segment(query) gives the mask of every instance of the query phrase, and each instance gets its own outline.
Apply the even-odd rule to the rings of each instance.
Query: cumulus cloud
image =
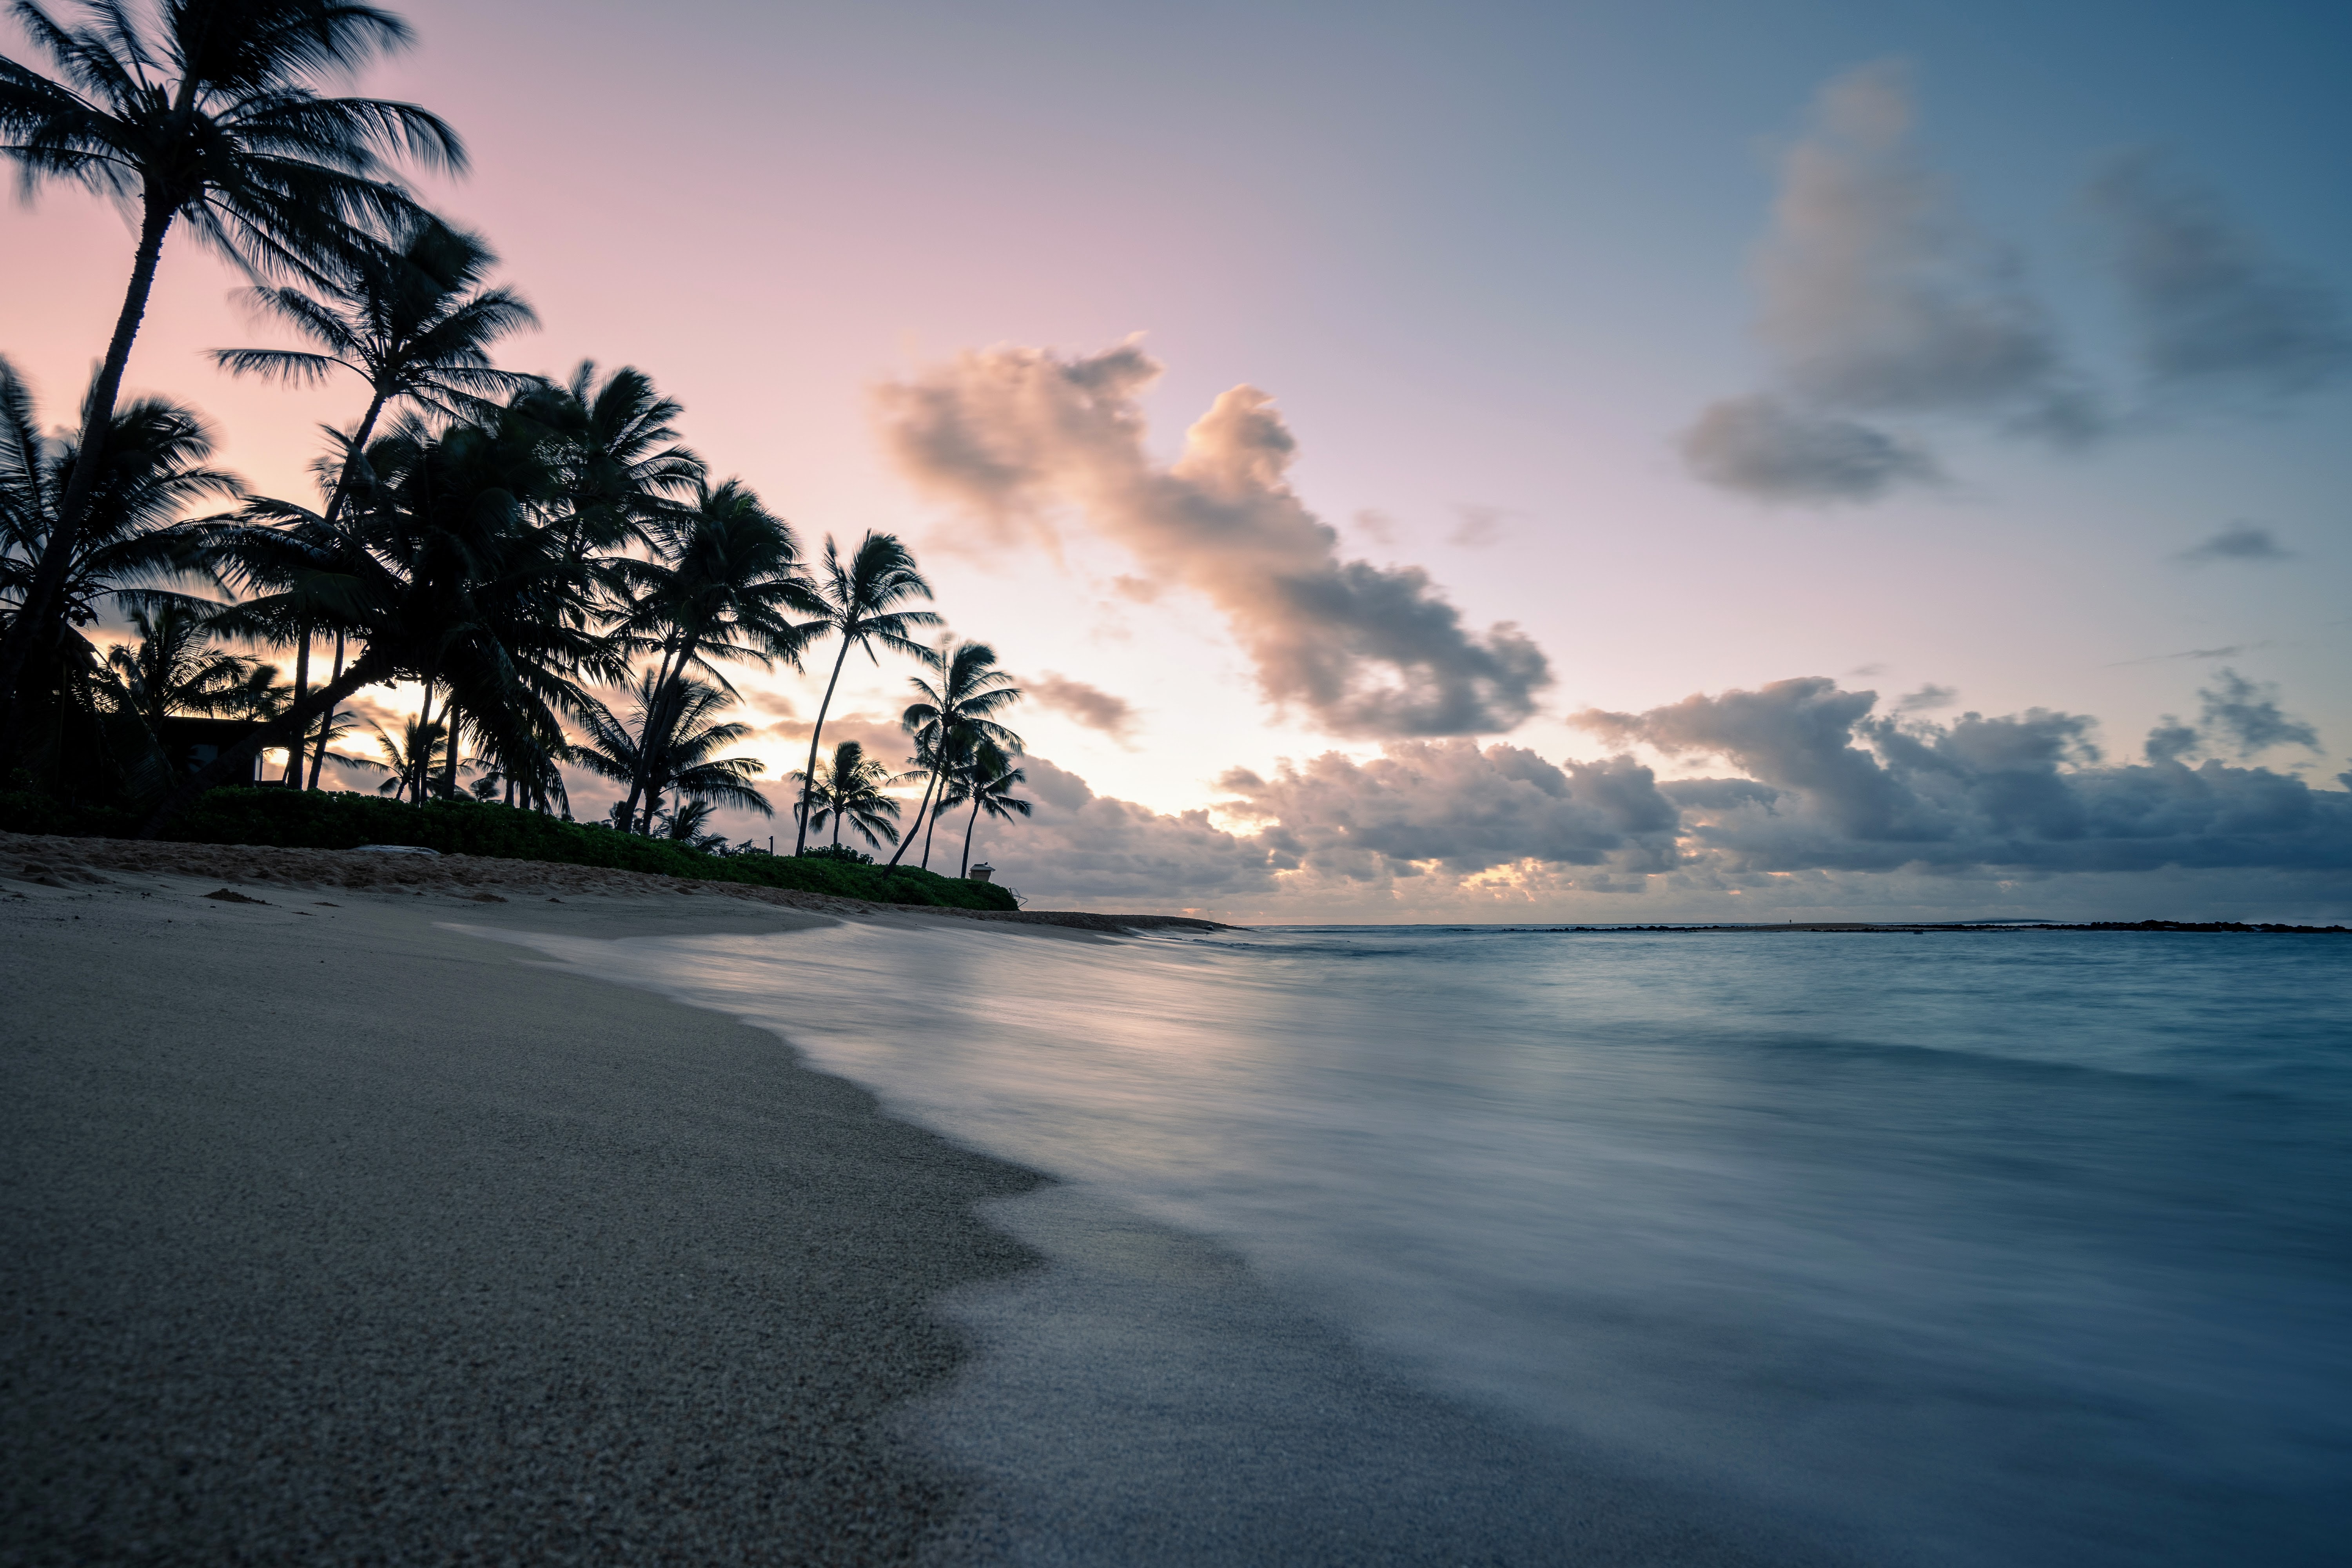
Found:
[[[2352,371],[2352,336],[2341,303],[2321,282],[2272,257],[2233,221],[2217,198],[2153,153],[2142,150],[2116,158],[2090,183],[2085,199],[2107,242],[2108,256],[2135,326],[2142,365],[2160,389],[2287,396],[2313,390]]]
[[[1693,426],[1677,438],[1679,448],[1691,471],[1705,481],[1770,502],[1829,504],[1874,501],[1901,484],[1934,482],[1942,477],[1932,457],[1920,447],[1859,421],[1810,411],[1769,394],[1718,401],[1706,409]]]
[[[1895,705],[1895,711],[1906,713],[1931,711],[1950,708],[1957,703],[1958,694],[1955,689],[1927,682],[1917,689],[1898,699]]]
[[[1584,711],[1574,721],[1609,744],[1728,764],[1722,776],[1664,780],[1629,753],[1553,762],[1520,747],[1456,740],[1390,742],[1370,759],[1331,752],[1271,772],[1229,771],[1215,809],[1171,816],[1095,794],[1083,780],[1043,759],[1024,759],[1037,812],[1028,823],[982,827],[982,850],[1034,903],[1198,909],[1287,919],[1506,917],[1537,904],[1569,910],[1589,895],[1653,894],[1649,919],[1674,908],[1726,919],[1734,893],[1772,899],[1786,907],[2018,908],[2019,886],[2042,886],[2042,902],[2080,916],[2177,914],[2264,898],[2272,919],[2284,900],[2352,909],[2352,795],[2242,762],[2270,745],[2315,745],[2311,728],[2280,711],[2275,693],[2227,674],[2207,691],[2197,726],[2168,720],[2149,738],[2146,763],[2116,765],[2101,756],[2089,718],[2042,709],[1936,722],[1879,711],[1876,694],[1816,677],[1705,695],[1640,712]]]
[[[1653,772],[1624,757],[1557,766],[1521,748],[1452,741],[1391,743],[1379,757],[1362,763],[1334,752],[1280,770],[1272,780],[1238,769],[1222,777],[1225,814],[1256,822],[1279,867],[1349,880],[1385,879],[1434,869],[1462,877],[1527,860],[1570,866],[1613,864],[1627,870],[1671,866],[1675,809],[1658,791]]]
[[[1263,694],[1276,706],[1299,708],[1335,735],[1372,738],[1501,733],[1526,719],[1552,677],[1541,650],[1509,623],[1475,634],[1421,569],[1342,559],[1336,532],[1305,507],[1286,480],[1297,443],[1264,392],[1244,385],[1224,393],[1190,431],[1182,456],[1165,468],[1150,459],[1138,398],[1160,370],[1133,343],[1076,360],[1022,347],[968,353],[877,394],[886,436],[901,469],[920,487],[978,515],[1008,537],[1024,532],[1050,541],[1055,516],[1069,512],[1131,552],[1153,577],[1199,591],[1217,605],[1255,664]]]
[[[1125,700],[1087,683],[1049,671],[1041,678],[1022,683],[1026,696],[1046,710],[1059,712],[1084,726],[1104,732],[1125,745],[1130,742],[1136,716],[1131,705]]]
[[[2171,867],[2352,869],[2352,795],[2313,790],[2294,777],[2210,760],[2193,769],[2177,760],[2184,748],[2153,744],[2147,766],[2104,766],[2084,718],[2037,709],[2002,718],[1967,713],[1948,725],[1903,724],[1873,715],[1876,696],[1815,677],[1688,700],[1638,714],[1588,710],[1574,721],[1616,744],[1637,741],[1671,755],[1720,756],[1749,776],[1744,781],[1666,782],[1657,787],[1683,814],[1682,853],[1730,873],[2012,868],[2036,872],[2142,871]],[[2226,684],[2220,697],[2228,704],[2260,706],[2262,694]],[[2209,698],[2209,723],[2235,724]]]
[[[2268,563],[2290,559],[2292,552],[2285,549],[2268,528],[2250,522],[2232,522],[2207,540],[2179,552],[2179,559],[2197,565],[2221,563]]]

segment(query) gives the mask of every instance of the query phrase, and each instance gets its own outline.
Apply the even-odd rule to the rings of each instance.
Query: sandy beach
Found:
[[[797,1066],[772,1035],[645,994],[553,973],[523,952],[440,929],[529,899],[533,928],[604,935],[773,929],[830,918],[791,900],[649,890],[620,874],[506,863],[504,878],[448,862],[12,838],[0,863],[0,1017],[5,1017],[6,1486],[0,1561],[32,1564],[128,1561],[864,1563],[905,1561],[958,1502],[957,1483],[889,1429],[890,1408],[949,1377],[962,1346],[926,1302],[944,1288],[1021,1270],[1031,1255],[972,1215],[975,1200],[1025,1191],[1035,1178],[878,1115],[864,1092]]]

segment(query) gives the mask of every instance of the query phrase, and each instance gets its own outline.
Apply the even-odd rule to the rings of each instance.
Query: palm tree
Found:
[[[446,734],[441,725],[411,718],[405,723],[403,733],[397,738],[377,722],[369,722],[383,757],[381,763],[362,757],[338,759],[351,765],[383,769],[389,775],[379,786],[379,793],[390,793],[396,801],[405,798],[413,788],[420,804],[423,799],[423,781],[441,753]]]
[[[476,723],[546,734],[561,728],[556,710],[577,711],[589,700],[578,682],[625,679],[626,659],[586,625],[594,579],[532,515],[553,499],[553,479],[540,456],[540,439],[509,416],[495,427],[460,426],[436,437],[410,424],[376,443],[368,458],[380,482],[338,530],[324,530],[317,514],[282,501],[255,500],[237,520],[209,524],[207,550],[220,570],[254,591],[254,596],[224,610],[216,623],[225,635],[283,643],[288,628],[308,624],[344,633],[363,650],[340,675],[194,776],[152,816],[144,831],[151,835],[262,744],[280,744],[362,687],[406,677],[426,688],[425,722],[436,690]]]
[[[799,808],[794,854],[803,851],[808,829],[808,786],[814,774],[823,726],[846,657],[853,647],[863,647],[878,666],[874,643],[922,658],[929,653],[908,635],[913,629],[940,624],[940,617],[928,610],[895,608],[916,597],[931,598],[931,589],[917,570],[911,554],[896,536],[868,531],[847,561],[841,558],[832,536],[827,537],[823,570],[816,585],[825,616],[815,634],[838,636],[842,644],[814,723]]]
[[[914,772],[926,776],[926,785],[915,819],[921,823],[950,758],[982,740],[1008,752],[1021,750],[1023,739],[991,717],[1022,699],[1010,676],[996,667],[996,656],[989,645],[969,640],[933,650],[927,658],[936,675],[935,682],[918,676],[911,680],[920,698],[903,711],[900,723],[915,739]],[[900,842],[888,864],[896,867],[913,838]]]
[[[839,848],[844,823],[855,828],[872,847],[885,842],[898,843],[900,836],[894,823],[901,804],[882,792],[898,781],[883,763],[866,755],[862,742],[852,740],[839,742],[829,763],[820,763],[814,782],[796,771],[789,778],[803,784],[812,813],[812,825],[822,831],[830,822],[833,846]]]
[[[520,400],[520,409],[544,431],[564,510],[565,547],[577,555],[649,539],[649,531],[673,516],[678,501],[706,477],[702,459],[676,442],[675,420],[684,411],[677,402],[660,394],[645,373],[625,365],[599,382],[593,362],[583,360],[564,386],[545,388]]]
[[[665,794],[674,792],[680,801],[700,800],[772,815],[772,808],[753,782],[765,764],[752,756],[718,757],[713,753],[750,734],[749,725],[716,721],[734,699],[716,686],[675,673],[659,684],[653,671],[645,671],[630,689],[633,702],[628,723],[619,720],[602,703],[587,698],[576,714],[587,740],[570,748],[571,760],[604,777],[623,783],[643,773],[648,778],[648,828]],[[648,731],[665,713],[672,715],[658,763],[649,761]],[[636,819],[616,811],[614,825],[627,829]],[[684,691],[673,694],[665,685],[683,686]]]
[[[794,622],[793,614],[824,615],[826,607],[806,578],[797,539],[787,523],[765,510],[754,491],[732,478],[715,489],[697,480],[691,504],[656,521],[653,531],[657,557],[650,562],[625,558],[614,563],[614,579],[631,591],[634,603],[614,626],[614,634],[660,651],[651,689],[677,701],[689,689],[670,677],[694,670],[732,693],[714,659],[747,659],[768,668],[780,660],[797,671],[814,624]],[[656,709],[649,723],[640,770],[657,769],[676,713]],[[633,815],[647,789],[649,773],[632,779],[626,805]],[[644,816],[650,831],[652,810],[648,804]]]
[[[983,813],[994,819],[1005,820],[1032,814],[1032,803],[1012,796],[1012,788],[1026,781],[1024,772],[1012,766],[1009,758],[991,743],[983,742],[974,748],[965,767],[941,803],[941,814],[960,807],[968,800],[973,807],[968,820],[959,878],[969,876],[971,839],[979,816]]]
[[[244,296],[256,311],[286,324],[324,352],[251,348],[212,351],[212,359],[233,374],[257,374],[296,385],[324,384],[340,369],[358,375],[369,388],[370,401],[352,436],[323,518],[333,525],[379,420],[386,410],[403,403],[451,422],[477,422],[496,416],[491,398],[514,396],[539,386],[537,378],[493,367],[488,348],[499,339],[538,323],[530,306],[510,289],[478,287],[497,258],[478,237],[452,227],[428,214],[402,225],[396,246],[356,252],[318,289],[256,287]]]
[[[0,653],[0,775],[14,753],[21,673],[36,647],[55,641],[63,626],[60,595],[100,468],[130,351],[145,311],[168,230],[181,219],[205,243],[251,273],[320,277],[375,232],[405,223],[418,210],[410,195],[383,174],[394,156],[455,171],[464,167],[463,145],[447,124],[417,106],[381,100],[320,96],[311,84],[409,42],[408,26],[392,13],[351,0],[173,0],[145,27],[115,0],[88,5],[83,26],[63,26],[31,0],[18,0],[13,14],[59,71],[55,79],[13,59],[0,58],[0,135],[28,188],[48,178],[72,181],[139,209],[139,237],[122,307],[85,408],[80,453],[57,506],[57,522]]]
[[[516,394],[537,384],[535,378],[494,369],[486,350],[497,339],[537,321],[528,304],[507,289],[482,290],[476,287],[497,258],[476,237],[422,214],[405,226],[395,247],[356,252],[320,289],[256,287],[245,296],[257,312],[274,317],[320,346],[323,353],[263,349],[214,350],[214,361],[234,374],[256,374],[296,384],[321,384],[339,368],[359,375],[370,386],[371,399],[354,432],[340,440],[343,455],[322,517],[332,528],[362,467],[362,452],[386,406],[402,401],[452,420],[481,416],[487,394]],[[306,627],[298,639],[295,687],[298,696],[308,689],[311,636]],[[302,746],[292,747],[285,783],[302,784]]]
[[[138,715],[152,731],[173,712],[218,713],[236,705],[236,690],[247,682],[253,661],[241,656],[215,651],[213,635],[202,613],[175,597],[131,610],[136,643],[114,646],[107,655],[107,667],[122,708]]]
[[[46,706],[36,769],[55,783],[67,778],[66,752],[96,743],[86,724],[68,714],[111,703],[106,656],[85,633],[109,613],[177,605],[193,618],[218,608],[207,600],[174,591],[173,584],[220,586],[194,553],[199,531],[178,520],[192,504],[207,497],[240,493],[236,479],[204,464],[213,449],[210,432],[194,414],[162,399],[142,399],[116,410],[75,547],[68,552],[58,597],[64,618],[58,636],[42,646],[40,663],[20,673],[20,693],[28,712]],[[40,437],[29,391],[5,361],[0,361],[0,602],[19,622],[57,528],[57,510],[79,458],[77,442]]]

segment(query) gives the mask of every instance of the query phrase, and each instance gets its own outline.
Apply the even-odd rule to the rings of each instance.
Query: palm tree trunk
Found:
[[[968,823],[962,855],[962,863],[959,875],[960,879],[967,879],[969,874],[971,839],[983,798],[979,789],[975,786],[972,812]]]
[[[306,732],[288,747],[288,763],[280,782],[282,787],[299,788],[302,782],[305,747],[301,742],[308,737]],[[311,637],[307,625],[301,631],[298,652],[294,700],[299,704],[308,691],[308,673]]]
[[[89,395],[79,447],[52,531],[5,641],[0,641],[0,778],[5,778],[13,765],[24,706],[20,699],[21,677],[36,648],[55,642],[62,625],[61,595],[78,541],[81,519],[103,461],[105,447],[128,358],[149,301],[163,241],[175,209],[161,205],[151,193],[145,204],[133,270],[104,362]]]
[[[425,800],[425,791],[433,749],[429,735],[435,681],[429,677],[425,685],[421,708],[417,722],[415,754],[407,759],[411,803],[422,805]]]
[[[392,673],[387,664],[379,664],[372,654],[365,654],[340,677],[305,700],[294,704],[277,718],[260,723],[243,739],[222,752],[210,764],[181,783],[142,826],[137,837],[151,840],[205,794],[232,776],[241,767],[249,768],[251,756],[276,739],[306,732],[309,721],[362,688],[375,683]]]
[[[939,778],[940,770],[935,767],[929,770],[922,797],[919,805],[916,823],[909,826],[908,832],[899,841],[885,868],[897,867],[913,841],[916,828],[922,825]]]
[[[813,728],[811,746],[799,802],[795,850],[796,857],[804,849],[811,796],[823,725],[842,668],[855,638],[845,633],[843,643]]]
[[[453,795],[457,786],[459,759],[459,736],[453,702],[444,704],[444,726],[447,732],[444,763],[444,795]]]
[[[330,705],[321,717],[317,742],[310,764],[307,787],[310,791],[317,791],[328,747],[335,711],[333,705]],[[340,628],[336,633],[333,671],[335,679],[342,674],[345,653],[345,635]]]
[[[324,521],[330,528],[335,524],[345,503],[366,443],[387,401],[387,394],[380,389],[375,391],[369,406],[358,428],[323,515]]]

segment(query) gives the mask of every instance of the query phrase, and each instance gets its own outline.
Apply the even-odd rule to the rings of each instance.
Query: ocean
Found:
[[[617,941],[520,937],[556,960],[762,1024],[914,1121],[1062,1179],[1059,1201],[1139,1217],[1245,1261],[1254,1290],[1328,1331],[1370,1367],[1508,1436],[1761,1528],[1755,1557],[1937,1564],[2336,1563],[2352,1539],[2352,942],[2337,937],[2182,933],[1660,931],[1435,927],[1267,929],[1091,940],[1054,932],[848,925],[793,934]],[[937,1424],[988,1426],[966,1457],[1016,1450],[1023,1421],[1061,1432],[1141,1417],[1097,1386],[1134,1357],[1103,1353],[1104,1372],[1049,1397],[1007,1372],[985,1411],[942,1403]],[[982,1368],[1050,1365],[1055,1313],[1042,1294],[1034,1311],[971,1307]],[[1521,1474],[1502,1495],[1537,1512],[1566,1504]],[[1032,1467],[1074,1487],[1084,1443]],[[1027,1232],[1052,1256],[1088,1245],[1041,1220]],[[1216,1494],[1213,1456],[1163,1486]]]

